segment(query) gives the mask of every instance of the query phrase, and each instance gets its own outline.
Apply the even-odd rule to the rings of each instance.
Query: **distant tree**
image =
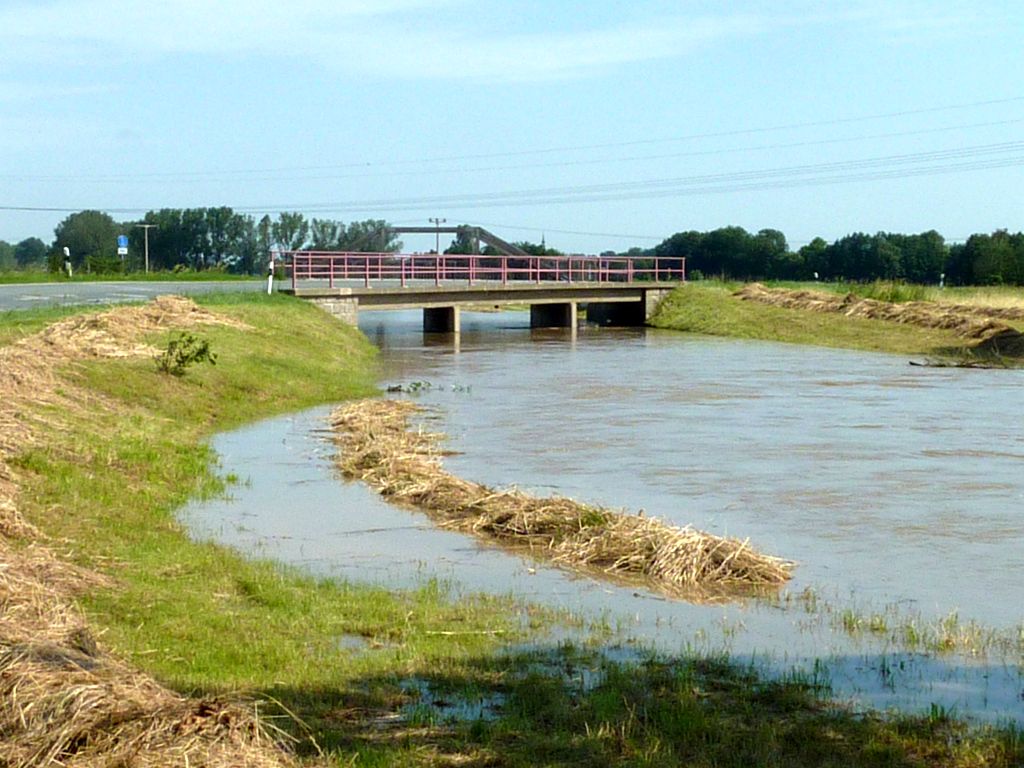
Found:
[[[535,243],[528,241],[516,241],[511,244],[528,254],[536,256],[559,256],[564,255],[563,252],[555,248],[546,246],[546,243]]]
[[[973,283],[973,274],[966,247],[964,243],[954,243],[949,246],[949,255],[946,264],[946,282],[951,285],[967,285]]]
[[[310,233],[310,249],[320,251],[340,250],[345,237],[346,228],[343,222],[334,220],[313,218],[311,222]]]
[[[309,223],[300,212],[280,212],[277,221],[272,224],[272,234],[276,245],[283,250],[300,250],[306,247],[309,235]]]
[[[70,249],[72,266],[98,272],[110,271],[120,264],[117,254],[117,238],[121,230],[120,225],[106,213],[94,210],[86,210],[68,216],[56,227],[53,251],[63,262],[61,253],[64,246]]]
[[[14,246],[15,261],[20,268],[43,266],[47,259],[47,248],[44,242],[40,239],[36,237],[30,237],[21,241]]]
[[[789,266],[787,257],[789,253],[788,245],[785,236],[781,231],[773,229],[762,229],[753,237],[749,247],[749,277],[787,277],[785,273]]]
[[[798,254],[801,265],[801,269],[805,278],[817,277],[823,279],[830,276],[829,261],[829,245],[822,237],[815,237],[811,242],[799,249]]]
[[[1020,284],[1024,278],[1022,267],[1018,262],[1014,239],[1004,228],[989,235],[972,235],[965,245],[966,257],[970,260],[973,282],[977,284],[991,285],[1008,284]]]
[[[735,278],[747,278],[764,276],[756,262],[756,255],[752,236],[742,227],[730,226],[717,229],[707,233],[702,240],[702,249],[707,260],[712,274],[718,273]]]
[[[368,219],[360,222],[351,222],[345,230],[344,235],[339,244],[341,249],[347,251],[381,253],[396,253],[404,246],[385,220]]]
[[[473,228],[468,225],[465,225],[457,228],[456,236],[451,243],[444,251],[445,254],[451,254],[462,255],[475,253],[479,250],[478,243],[475,239],[473,233]]]
[[[670,262],[668,266],[676,268],[684,263],[688,275],[699,277],[712,272],[703,248],[704,233],[691,230],[674,234],[655,247],[650,255],[659,259],[679,259],[676,263]],[[649,266],[645,263],[636,265],[642,268]]]
[[[14,268],[17,264],[15,256],[15,247],[6,241],[0,240],[0,270],[8,271]]]
[[[900,249],[900,276],[908,282],[919,283],[936,283],[945,269],[949,255],[949,251],[942,236],[934,230],[919,234],[907,235],[890,233],[886,235],[887,240]]]

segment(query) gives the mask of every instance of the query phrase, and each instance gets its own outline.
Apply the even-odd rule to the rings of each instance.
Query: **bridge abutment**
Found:
[[[352,325],[358,325],[358,298],[334,297],[316,297],[308,299],[319,307],[336,318]]]
[[[576,302],[567,302],[563,303],[530,304],[530,328],[575,328],[577,325],[578,311]]]

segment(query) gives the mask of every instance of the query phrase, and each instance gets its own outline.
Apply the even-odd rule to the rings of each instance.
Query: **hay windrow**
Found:
[[[888,321],[925,328],[949,330],[964,339],[969,347],[1015,357],[1024,357],[1024,334],[1002,321],[1024,319],[1024,310],[916,301],[901,303],[893,303],[858,297],[852,294],[842,295],[820,291],[796,290],[777,288],[771,289],[759,283],[750,283],[733,294],[740,299],[778,307],[824,313],[836,313],[851,317]]]
[[[293,762],[265,732],[253,711],[236,703],[180,697],[105,651],[94,637],[73,598],[89,589],[111,584],[103,575],[64,561],[53,552],[44,536],[22,516],[18,508],[18,481],[7,460],[28,447],[58,440],[67,427],[63,420],[104,405],[92,394],[60,376],[60,368],[84,359],[151,356],[157,351],[141,341],[145,333],[211,324],[245,327],[236,321],[205,311],[188,299],[166,295],[142,307],[122,307],[94,315],[74,316],[0,349],[0,735],[0,764],[14,766],[140,766],[201,765],[213,768],[280,766]]]
[[[672,526],[656,518],[617,512],[561,497],[535,498],[514,489],[495,489],[453,476],[442,468],[441,436],[410,427],[410,419],[420,409],[405,400],[366,400],[340,407],[330,419],[341,451],[337,462],[346,476],[364,481],[392,500],[422,509],[443,527],[471,533],[512,547],[528,547],[534,554],[543,554],[559,564],[646,584],[672,595],[691,596],[696,588],[729,589],[740,591],[781,585],[789,579],[795,563],[756,552],[746,541],[720,537],[691,528]]]

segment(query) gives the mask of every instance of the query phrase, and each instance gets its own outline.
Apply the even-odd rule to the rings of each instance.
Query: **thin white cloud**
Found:
[[[288,46],[300,46],[306,36],[325,28],[335,28],[377,17],[451,5],[453,0],[303,0],[287,4],[274,0],[256,0],[217,2],[206,0],[171,0],[159,3],[141,3],[136,0],[59,0],[51,3],[17,3],[0,9],[0,39],[17,43],[49,46],[51,55],[58,54],[62,47],[115,47],[144,54],[247,51],[272,51]]]
[[[481,36],[471,31],[438,30],[405,34],[401,45],[395,45],[393,40],[368,37],[345,36],[343,46],[326,39],[320,41],[324,58],[337,68],[355,69],[366,74],[401,78],[468,79],[486,82],[499,81],[533,81],[585,76],[619,65],[684,56],[712,43],[762,32],[767,24],[754,17],[739,16],[722,19],[660,19],[647,23],[624,24],[606,29],[514,35]]]
[[[287,4],[274,0],[169,0],[159,3],[141,3],[136,0],[58,0],[48,3],[18,3],[0,8],[0,67],[14,68],[33,61],[46,68],[70,64],[89,71],[140,61],[187,55],[297,57],[340,72],[390,79],[439,79],[495,82],[552,80],[593,75],[617,66],[682,57],[697,50],[800,26],[868,28],[894,39],[964,30],[967,7],[963,2],[945,3],[945,11],[923,0],[853,0],[831,3],[749,1],[713,15],[652,17],[593,28],[559,29],[528,33],[509,33],[488,24],[487,4],[479,0],[298,0]]]

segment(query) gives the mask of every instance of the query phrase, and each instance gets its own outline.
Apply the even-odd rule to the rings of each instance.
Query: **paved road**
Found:
[[[145,301],[162,294],[181,294],[186,295],[216,292],[265,291],[267,282],[261,280],[248,281],[174,282],[73,282],[0,285],[0,311],[67,305],[103,304]]]

